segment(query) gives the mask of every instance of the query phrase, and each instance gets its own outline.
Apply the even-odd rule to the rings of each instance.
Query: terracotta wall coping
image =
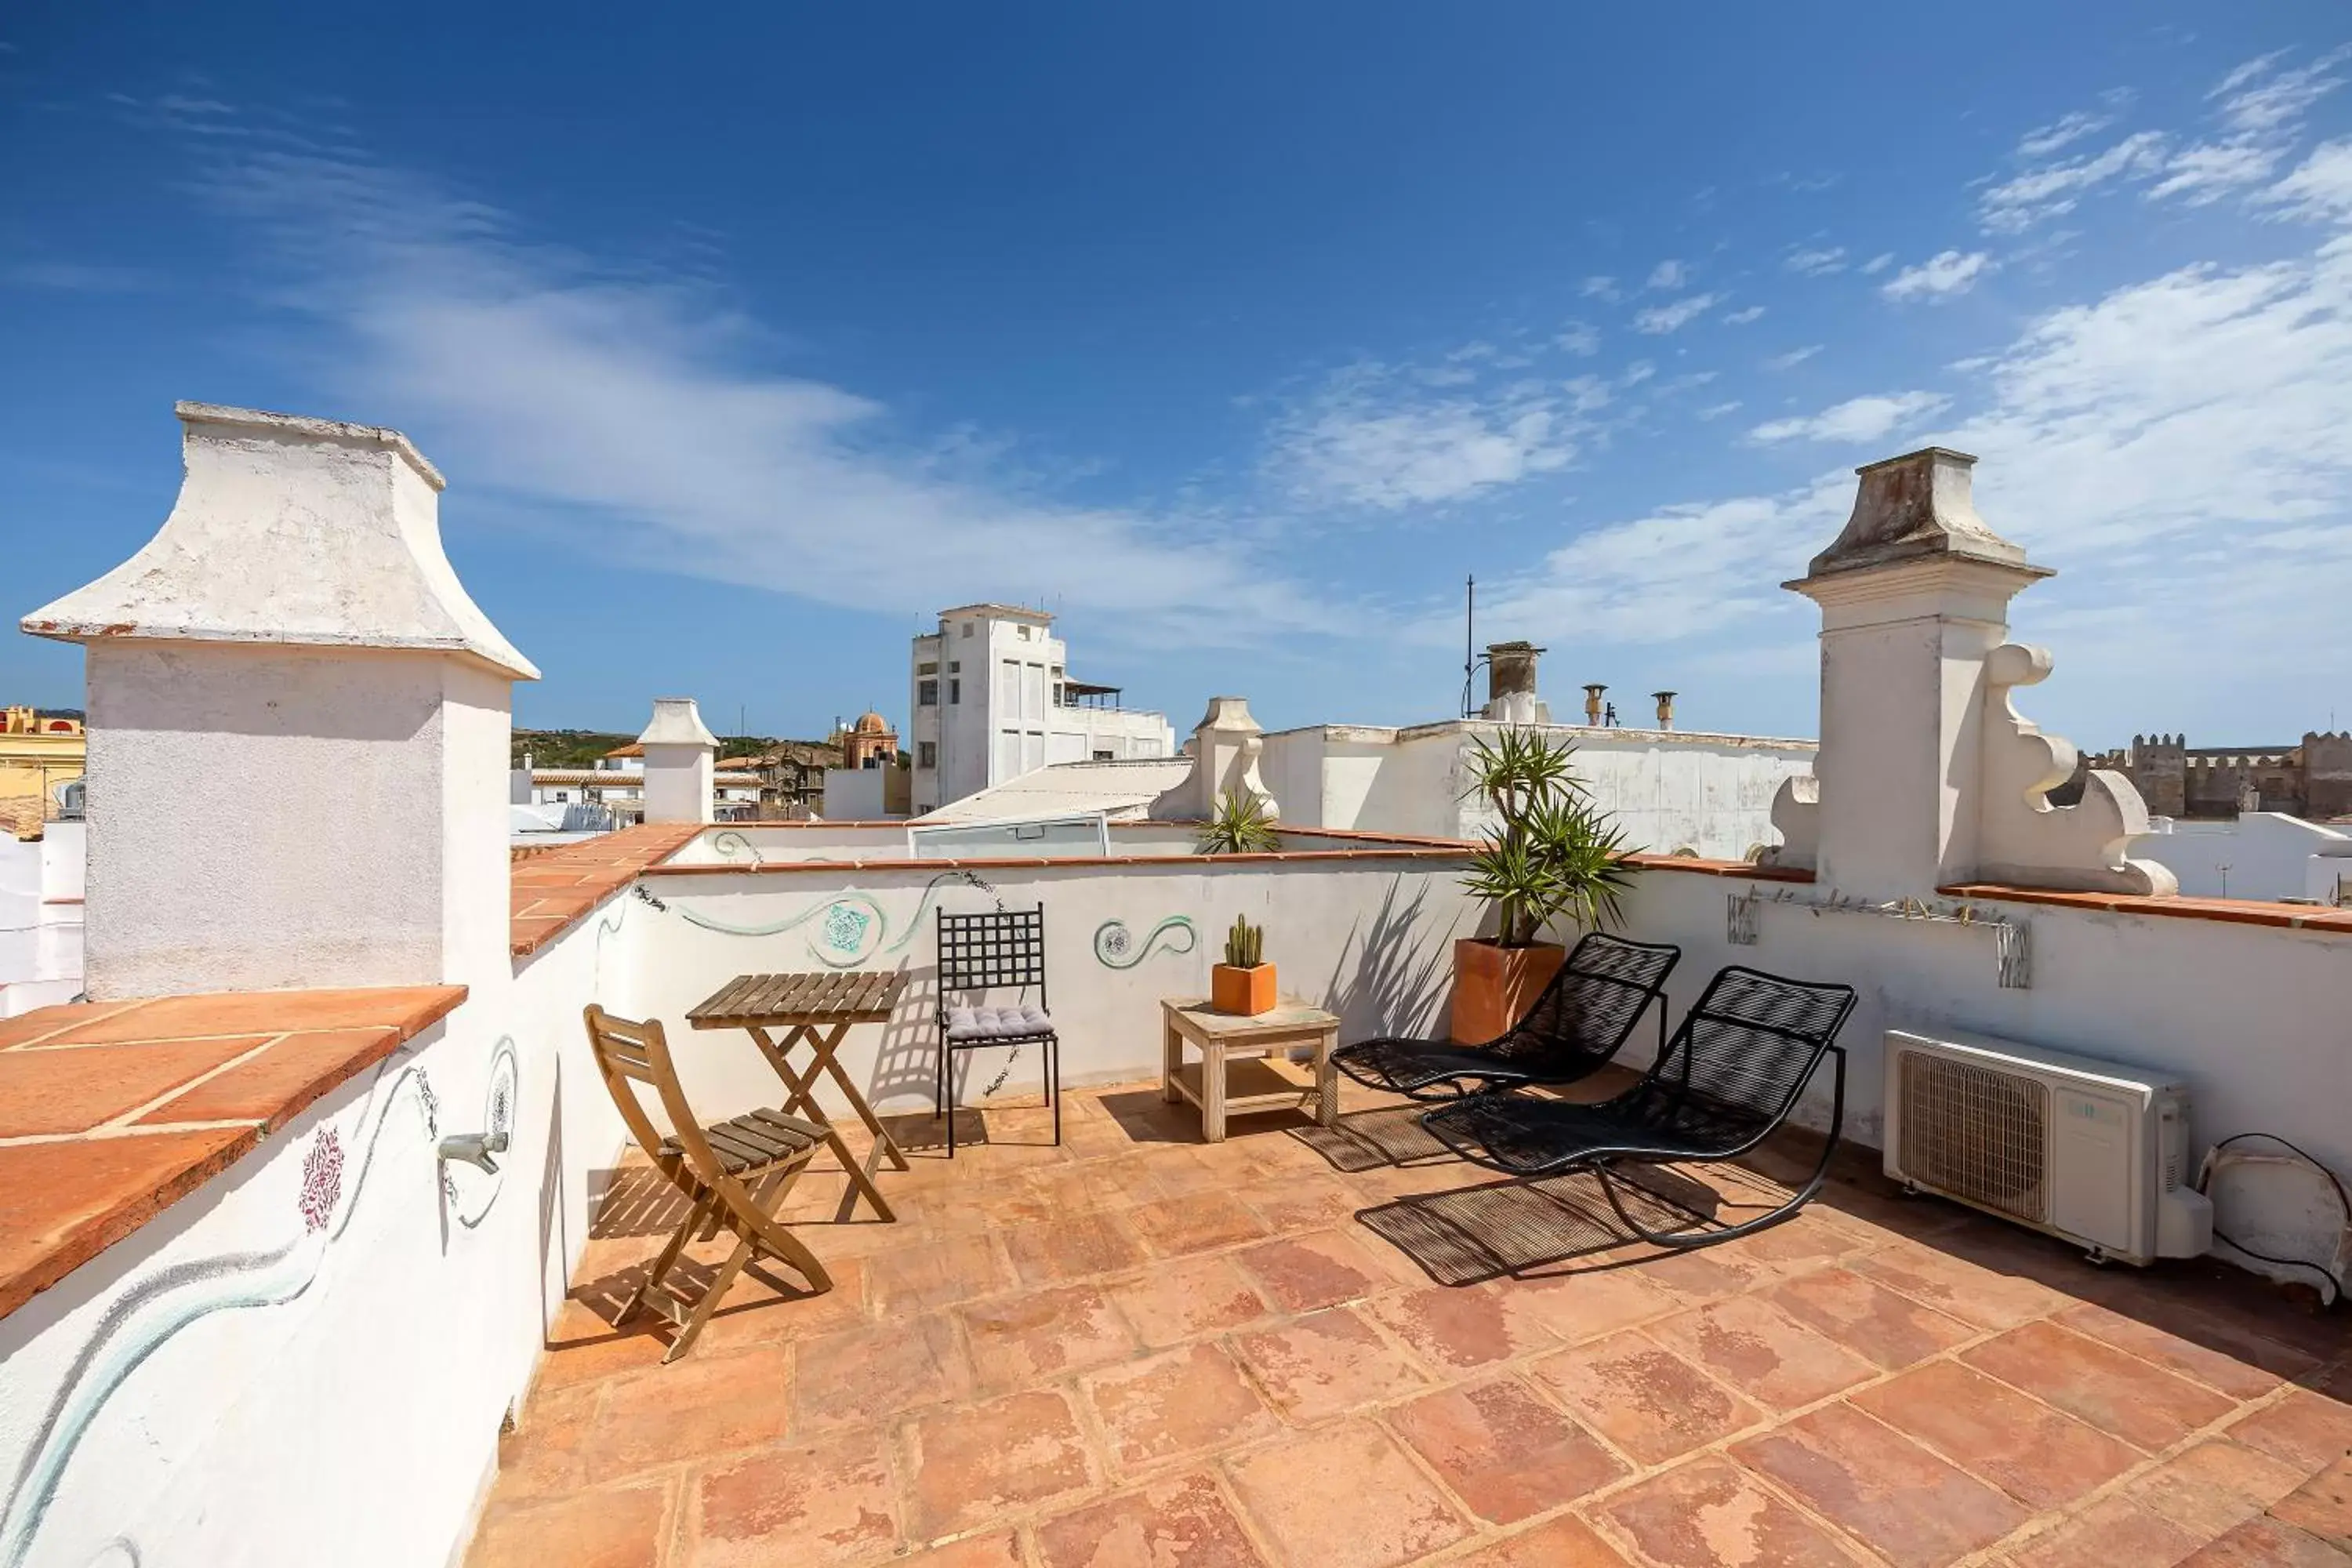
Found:
[[[550,849],[510,863],[510,953],[519,959],[535,952],[583,921],[604,901],[633,882],[644,870],[667,858],[706,830],[704,824],[639,825]]]
[[[1791,883],[1811,883],[1815,879],[1811,869],[1755,864],[1748,861],[1727,861],[1641,852],[1626,857],[1629,863],[1643,870],[1658,870]]]
[[[663,877],[815,874],[843,872],[985,870],[1118,867],[1133,869],[1202,870],[1213,866],[1355,861],[1453,862],[1465,858],[1470,849],[1466,847],[1272,851],[1209,857],[1184,855],[926,858],[847,859],[769,863],[662,864],[647,869]]]
[[[5,1316],[142,1226],[261,1143],[308,1107],[450,1014],[467,995],[462,985],[210,994],[48,1006],[0,1022],[0,1316]]]
[[[2137,895],[2032,889],[1989,883],[1964,883],[1937,889],[1938,894],[1950,898],[2058,906],[2104,912],[2196,920],[2352,935],[2352,909],[2244,900],[2177,897],[2158,898]]]

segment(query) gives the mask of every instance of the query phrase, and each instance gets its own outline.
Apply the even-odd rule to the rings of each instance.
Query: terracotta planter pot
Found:
[[[1217,963],[1212,967],[1212,1005],[1219,1012],[1244,1016],[1257,1016],[1272,1010],[1277,1004],[1276,966],[1269,963],[1245,969]]]
[[[1565,962],[1566,948],[1548,942],[1523,948],[1505,948],[1487,938],[1458,939],[1454,947],[1456,981],[1451,1014],[1450,1037],[1458,1044],[1477,1044],[1495,1038],[1521,1018]]]

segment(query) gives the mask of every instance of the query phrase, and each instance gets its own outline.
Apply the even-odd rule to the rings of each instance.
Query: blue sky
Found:
[[[448,474],[444,536],[468,588],[547,677],[517,691],[518,722],[635,728],[656,693],[692,692],[719,724],[803,734],[871,702],[903,719],[907,636],[942,605],[1007,597],[1059,609],[1076,668],[1190,724],[1211,691],[1244,691],[1266,722],[1414,722],[1451,713],[1460,687],[1461,578],[1480,577],[1483,634],[1546,643],[1548,695],[1605,679],[1632,715],[1670,685],[1688,725],[1807,734],[1815,727],[1811,606],[1779,589],[1843,522],[1854,465],[1938,439],[1978,452],[1980,510],[2061,575],[2018,602],[2016,633],[2053,647],[2057,671],[2024,705],[2086,745],[2158,728],[2248,744],[2352,721],[2352,22],[2337,5],[1986,5],[1957,22],[1897,7],[768,7],[727,19],[521,5],[310,13],[296,26],[274,8],[34,5],[0,26],[0,523],[12,618],[112,566],[161,522],[178,480],[173,398],[246,404],[405,428]],[[79,700],[78,649],[0,637],[0,693],[52,704]]]

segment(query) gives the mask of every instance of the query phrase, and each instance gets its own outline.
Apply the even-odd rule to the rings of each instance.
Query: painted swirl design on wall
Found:
[[[97,1328],[78,1352],[33,1433],[0,1510],[0,1568],[22,1568],[76,1452],[104,1408],[138,1369],[187,1328],[219,1312],[289,1304],[303,1297],[320,1278],[332,1250],[359,1210],[383,1134],[397,1104],[412,1103],[427,1149],[438,1142],[438,1102],[424,1068],[404,1047],[380,1065],[365,1101],[349,1123],[359,1167],[352,1175],[344,1132],[331,1123],[321,1126],[312,1141],[292,1212],[292,1237],[273,1251],[215,1255],[167,1267],[123,1289],[101,1314]],[[514,1041],[502,1037],[492,1049],[488,1124],[496,1131],[511,1131],[518,1084]],[[494,1203],[504,1176],[480,1174],[463,1199],[446,1181],[443,1190],[462,1225],[477,1226]],[[119,1537],[101,1551],[126,1561],[139,1561],[135,1543]]]
[[[951,871],[934,876],[925,887],[912,918],[896,932],[888,912],[874,896],[855,889],[833,894],[783,919],[761,924],[738,924],[697,911],[676,895],[664,900],[665,906],[696,927],[729,935],[760,938],[806,930],[804,941],[811,958],[831,969],[851,969],[904,950],[919,933],[942,884],[953,881],[985,888],[978,879],[966,872]]]
[[[1123,921],[1115,919],[1104,922],[1094,934],[1093,948],[1097,960],[1107,967],[1121,970],[1133,968],[1156,952],[1180,954],[1193,952],[1197,945],[1197,931],[1190,916],[1175,915],[1161,920],[1139,940]]]

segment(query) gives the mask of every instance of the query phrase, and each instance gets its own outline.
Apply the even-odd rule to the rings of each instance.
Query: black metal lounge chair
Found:
[[[1846,1057],[1833,1040],[1856,1003],[1849,986],[1798,982],[1733,964],[1717,973],[1688,1014],[1657,1062],[1637,1084],[1608,1100],[1581,1104],[1512,1093],[1483,1094],[1427,1112],[1421,1121],[1433,1136],[1472,1163],[1527,1179],[1591,1170],[1620,1219],[1648,1243],[1667,1247],[1694,1247],[1746,1235],[1790,1216],[1822,1187],[1842,1128]],[[1634,1219],[1618,1195],[1611,1173],[1625,1165],[1722,1162],[1751,1151],[1787,1119],[1825,1055],[1835,1057],[1831,1128],[1819,1163],[1805,1184],[1787,1204],[1761,1216],[1727,1227],[1656,1233]]]
[[[1333,1066],[1365,1086],[1426,1101],[1455,1100],[1471,1091],[1537,1084],[1567,1084],[1588,1077],[1612,1059],[1654,1000],[1662,1053],[1667,1037],[1663,984],[1680,957],[1679,948],[1591,932],[1582,937],[1526,1016],[1500,1037],[1475,1046],[1410,1037],[1376,1037],[1343,1046],[1333,1054]]]

